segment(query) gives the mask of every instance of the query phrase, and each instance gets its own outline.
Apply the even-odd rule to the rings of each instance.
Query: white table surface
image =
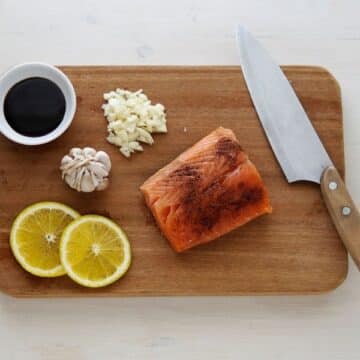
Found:
[[[58,1],[40,0],[0,0],[0,72],[19,62],[39,60],[57,64],[238,64],[233,30],[237,21],[245,24],[263,43],[279,63],[321,65],[329,69],[340,82],[343,97],[347,183],[356,203],[360,204],[360,0],[275,0],[167,1],[111,0],[105,1],[65,0]],[[360,356],[359,335],[360,313],[360,276],[351,261],[348,277],[344,284],[334,292],[322,296],[162,298],[70,299],[17,300],[0,294],[0,358],[5,360],[42,359],[46,360],[121,359],[293,359],[335,359],[358,360]]]

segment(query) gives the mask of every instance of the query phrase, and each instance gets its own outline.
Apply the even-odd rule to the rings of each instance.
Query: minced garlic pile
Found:
[[[153,105],[146,95],[140,90],[133,92],[122,89],[115,90],[104,94],[104,99],[108,102],[101,106],[104,111],[104,115],[108,121],[108,135],[107,140],[111,143],[119,147],[121,152],[124,156],[129,157],[134,151],[144,151],[140,143],[141,142],[152,145],[154,141],[150,133],[167,133],[165,107],[161,104],[157,104]]]

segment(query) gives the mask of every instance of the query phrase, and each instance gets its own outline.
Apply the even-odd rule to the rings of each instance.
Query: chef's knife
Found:
[[[323,197],[336,228],[343,242],[360,270],[360,214],[347,190],[343,181],[339,175],[306,113],[289,82],[282,71],[256,39],[243,27],[239,26],[237,30],[237,37],[242,70],[248,89],[260,120],[275,155],[289,183],[300,181],[308,181],[320,184]]]

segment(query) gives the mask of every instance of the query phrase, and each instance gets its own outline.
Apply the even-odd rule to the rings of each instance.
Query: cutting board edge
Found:
[[[230,72],[237,69],[241,69],[241,65],[231,64],[218,65],[208,64],[194,65],[172,64],[168,64],[160,65],[162,64],[150,65],[130,65],[126,64],[120,65],[116,64],[114,65],[108,64],[104,65],[100,64],[94,65],[70,65],[65,64],[61,65],[54,65],[61,69],[85,69],[83,70],[99,68],[103,70],[105,68],[115,68],[127,70],[132,69],[138,71],[147,71],[152,68],[159,70],[183,70],[190,69],[188,70],[215,69],[221,69],[219,70],[229,69]],[[320,70],[329,74],[337,85],[340,90],[340,86],[338,80],[334,77],[330,70],[323,66],[319,65],[312,65],[290,64],[283,64],[279,66],[285,70],[289,68],[294,69],[294,68]]]
[[[0,291],[7,296],[20,299],[35,298],[100,298],[139,297],[184,297],[225,296],[237,297],[238,296],[276,296],[287,295],[291,296],[308,295],[324,295],[336,290],[343,284],[347,277],[348,273],[348,257],[342,272],[336,282],[319,290],[293,291],[266,291],[260,292],[256,291],[252,292],[236,292],[236,291],[220,293],[214,293],[208,292],[200,293],[192,292],[188,293],[184,292],[173,293],[165,292],[159,292],[155,294],[153,292],[133,293],[116,293],[100,292],[96,293],[92,292],[88,293],[75,293],[71,292],[59,295],[50,293],[49,294],[39,293],[28,293],[26,294],[19,289],[19,291],[14,291],[0,285]]]
[[[113,293],[103,292],[105,293],[71,293],[58,295],[51,293],[29,293],[25,294],[20,289],[16,291],[0,283],[0,290],[7,295],[17,298],[41,298],[56,297],[60,298],[75,297],[149,297],[166,296],[170,297],[177,296],[259,296],[286,295],[323,294],[334,290],[342,284],[346,278],[348,273],[348,259],[346,255],[346,265],[344,258],[343,268],[339,273],[339,278],[335,283],[330,286],[326,286],[322,289],[318,290],[294,291],[286,291],[282,292],[276,291],[254,292],[225,292],[220,294],[208,293],[199,294],[194,292],[188,293],[176,293],[158,292],[157,294],[151,293]],[[127,65],[121,65],[116,67],[125,69],[133,69],[137,71],[144,71],[149,70],[149,68],[169,70],[178,69],[186,69],[190,70],[201,69],[219,69],[233,71],[239,68],[235,65],[200,65],[196,66],[172,65],[139,66]],[[341,120],[342,118],[341,89],[338,81],[327,69],[321,66],[287,65],[281,66],[285,71],[298,68],[301,69],[317,69],[329,75],[336,87],[340,102]],[[87,69],[92,68],[103,68],[103,66],[60,66],[64,70],[66,67]],[[343,126],[341,135],[343,141]],[[344,163],[344,172],[345,170],[345,161]]]

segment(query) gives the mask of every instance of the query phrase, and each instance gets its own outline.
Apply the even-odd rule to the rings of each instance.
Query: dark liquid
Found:
[[[64,115],[66,106],[65,102],[65,98],[59,87],[53,82],[47,79],[38,77],[26,79],[16,84],[10,89],[5,98],[4,105],[4,112],[6,120],[13,130],[20,134],[27,136],[34,137],[45,135],[49,133],[58,127],[62,120]]]

